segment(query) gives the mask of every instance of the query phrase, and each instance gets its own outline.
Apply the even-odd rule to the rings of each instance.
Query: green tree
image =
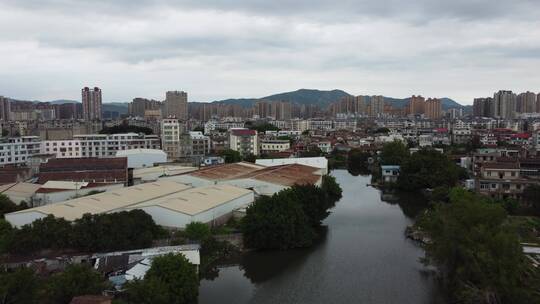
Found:
[[[151,267],[147,272],[143,280],[137,280],[126,285],[127,298],[129,303],[158,304],[175,304],[194,303],[197,301],[199,280],[194,266],[181,254],[170,254],[154,258]]]
[[[277,199],[282,199],[283,196],[289,196],[294,201],[300,204],[306,216],[309,218],[311,225],[315,227],[320,225],[321,223],[329,214],[328,210],[334,206],[332,199],[319,187],[309,184],[304,185],[295,185],[288,189],[281,192]]]
[[[348,152],[347,163],[347,167],[349,171],[352,175],[357,175],[363,172],[368,173],[368,160],[371,156],[370,152],[365,152],[359,149],[352,149]]]
[[[211,231],[208,225],[200,222],[192,222],[185,226],[185,232],[184,230],[186,237],[190,240],[199,241],[203,241],[211,237]]]
[[[456,299],[462,303],[539,303],[539,286],[538,273],[529,263],[522,251],[517,234],[505,225],[507,217],[506,212],[500,204],[493,204],[489,200],[462,189],[454,189],[450,191],[448,204],[436,204],[434,209],[425,214],[417,223],[418,227],[427,233],[431,240],[426,246],[425,263],[436,265],[443,276],[452,294]]]
[[[322,178],[322,183],[321,187],[323,191],[326,194],[332,205],[339,200],[342,196],[342,190],[340,186],[336,181],[335,177],[334,177],[330,175],[324,175]]]
[[[9,250],[12,240],[14,228],[5,220],[0,218],[0,255],[7,252]]]
[[[24,206],[19,206],[12,202],[10,198],[4,194],[0,193],[0,218],[4,218],[4,214],[13,212],[18,211],[24,209]]]
[[[5,304],[19,304],[38,303],[38,297],[40,285],[40,281],[37,277],[32,269],[26,268],[20,268],[11,272],[0,270],[0,303]]]
[[[382,165],[400,165],[409,158],[409,152],[406,145],[399,141],[395,140],[395,141],[388,143],[384,144],[380,156],[380,161]]]
[[[454,186],[459,180],[461,173],[461,169],[444,155],[432,149],[422,149],[412,155],[405,161],[401,164],[400,173],[398,180],[398,187],[403,190],[408,191],[415,191],[426,188],[433,188],[443,186],[449,188]]]
[[[226,149],[224,150],[219,152],[219,156],[223,157],[225,161],[225,163],[234,163],[239,162],[243,159],[242,158],[239,152],[230,149]]]
[[[535,185],[530,185],[524,189],[522,196],[523,201],[529,205],[537,216],[540,216],[540,185],[534,184]]]
[[[252,205],[247,208],[246,216],[242,220],[242,230],[246,246],[251,248],[260,249],[284,249],[304,247],[310,246],[315,236],[315,232],[311,224],[310,218],[305,214],[301,205],[296,201],[292,195],[288,195],[282,191],[270,197],[266,196],[259,197]]]
[[[110,287],[109,283],[96,271],[88,265],[80,264],[72,264],[66,267],[65,271],[52,275],[45,284],[44,288],[45,302],[48,303],[69,303],[74,296],[87,295],[93,295],[100,294],[105,290]]]

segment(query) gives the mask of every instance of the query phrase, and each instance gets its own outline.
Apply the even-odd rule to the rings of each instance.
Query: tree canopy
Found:
[[[75,249],[83,251],[106,251],[144,248],[150,246],[153,240],[165,236],[165,231],[154,222],[151,216],[140,210],[134,210],[108,214],[85,214],[82,218],[71,223],[61,218],[56,218],[49,216],[35,221],[18,229],[10,227],[8,223],[0,223],[0,229],[6,231],[6,235],[0,238],[0,248],[11,253],[31,253],[46,249],[62,250],[67,249]]]
[[[4,214],[13,212],[21,210],[27,208],[26,204],[22,205],[18,205],[13,202],[9,197],[2,193],[0,193],[0,218],[4,218]]]
[[[104,277],[88,265],[80,264],[73,264],[66,267],[65,271],[52,275],[47,281],[44,287],[45,303],[70,303],[70,302],[74,296],[87,295],[100,295],[104,289],[110,288],[110,284],[104,278]]]
[[[538,273],[523,254],[517,234],[506,225],[507,214],[501,204],[494,204],[490,200],[462,189],[451,189],[449,196],[449,203],[436,204],[434,208],[426,213],[417,223],[418,227],[427,233],[431,241],[426,246],[426,252],[425,263],[436,265],[443,276],[453,296],[462,303],[538,303],[540,292],[540,283]]]
[[[197,301],[199,280],[198,279],[195,267],[181,254],[168,254],[153,259],[151,267],[147,272],[143,280],[136,280],[125,285],[126,289],[127,299],[129,303],[157,304],[177,304],[194,303]]]
[[[129,133],[143,133],[147,135],[153,134],[153,130],[151,128],[139,126],[129,125],[127,123],[123,123],[123,124],[115,126],[107,127],[105,127],[98,133],[103,134],[108,134]]]
[[[20,268],[10,272],[0,269],[0,303],[7,304],[19,304],[38,303],[40,281],[35,274],[33,270],[26,268]]]
[[[392,142],[384,144],[383,148],[380,155],[380,161],[382,165],[401,165],[409,156],[409,151],[406,145],[401,142],[396,140]]]
[[[531,185],[525,188],[523,192],[522,197],[523,201],[531,207],[532,211],[535,215],[540,216],[540,185]]]
[[[398,187],[407,191],[414,191],[426,188],[433,188],[443,186],[448,188],[454,186],[459,180],[462,173],[462,169],[448,159],[446,155],[440,153],[432,149],[422,149],[404,160],[401,165],[400,174],[398,180]]]
[[[324,176],[322,186],[306,185],[295,185],[288,189],[280,191],[272,196],[260,196],[247,210],[246,215],[242,221],[242,230],[246,246],[258,249],[284,249],[306,247],[311,245],[316,236],[317,228],[328,215],[330,210],[341,197],[341,189],[332,176]]]
[[[239,162],[243,159],[242,158],[241,154],[237,151],[236,151],[229,149],[225,149],[225,150],[218,152],[219,156],[223,157],[225,161],[225,163],[234,163]]]

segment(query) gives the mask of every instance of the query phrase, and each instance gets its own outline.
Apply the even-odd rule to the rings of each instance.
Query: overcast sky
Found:
[[[183,90],[188,92],[190,101],[210,101],[218,99],[242,97],[258,97],[301,88],[342,89],[352,94],[381,94],[393,97],[405,97],[416,93],[428,97],[449,97],[469,105],[474,97],[492,95],[495,90],[503,89],[540,91],[540,0],[373,0],[340,1],[306,0],[184,1],[162,0],[0,0],[0,95],[21,99],[79,99],[82,86],[100,86],[105,101],[129,101],[135,97],[163,99],[166,90]]]

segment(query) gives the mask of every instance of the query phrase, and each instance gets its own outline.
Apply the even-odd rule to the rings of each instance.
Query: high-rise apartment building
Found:
[[[165,117],[173,117],[184,121],[188,119],[188,97],[186,92],[182,91],[167,91],[166,94],[166,98],[164,103]]]
[[[532,113],[537,112],[537,97],[535,93],[527,91],[527,92],[519,94],[517,97],[516,106],[516,111],[519,113]]]
[[[442,114],[442,104],[440,99],[436,98],[428,98],[428,99],[425,103],[425,114],[427,118],[435,120],[441,118]]]
[[[490,111],[494,118],[511,119],[515,118],[516,108],[516,95],[511,91],[502,90],[495,93],[493,99],[491,106],[491,111]]]
[[[88,121],[95,120],[102,120],[102,91],[97,86],[92,89],[86,87],[82,89],[83,119]]]
[[[369,111],[370,109],[369,115],[372,117],[376,117],[384,113],[384,97],[380,95],[375,95],[370,97],[370,104]]]
[[[421,96],[417,96],[413,95],[410,99],[410,100],[407,106],[407,114],[417,115],[420,114],[424,114],[425,112],[425,98]]]
[[[10,121],[11,105],[10,99],[2,96],[0,96],[0,120],[6,121]]]
[[[475,98],[473,102],[473,115],[476,117],[492,117],[493,115],[491,112],[492,107],[493,99],[489,97],[485,98]]]
[[[156,100],[151,100],[144,98],[134,98],[132,102],[128,104],[128,115],[135,117],[145,117],[147,113],[158,113],[153,111],[159,111],[159,115],[161,115],[161,111],[162,103]],[[158,114],[154,114],[154,116],[156,115]]]

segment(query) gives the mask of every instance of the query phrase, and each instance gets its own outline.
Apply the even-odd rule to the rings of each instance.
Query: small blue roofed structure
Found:
[[[381,166],[383,182],[388,183],[396,183],[399,176],[400,170],[400,166],[398,165],[384,165],[382,166]]]

